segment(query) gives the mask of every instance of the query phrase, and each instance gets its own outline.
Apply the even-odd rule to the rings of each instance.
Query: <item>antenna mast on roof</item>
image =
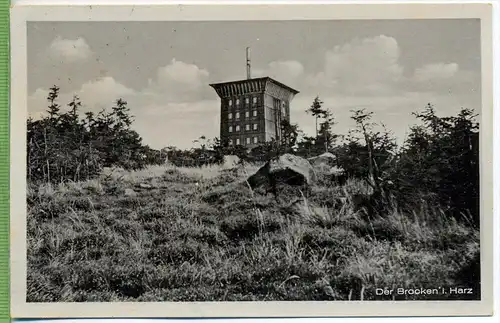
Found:
[[[247,79],[251,79],[251,69],[250,52],[250,47],[246,47],[246,65],[247,75]]]

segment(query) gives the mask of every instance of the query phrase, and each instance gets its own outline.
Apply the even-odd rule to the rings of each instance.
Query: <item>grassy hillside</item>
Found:
[[[55,186],[31,187],[28,194],[28,302],[113,301],[193,301],[390,299],[394,296],[375,296],[375,288],[421,287],[425,288],[474,287],[476,295],[431,295],[426,299],[463,298],[478,298],[477,279],[470,278],[478,271],[479,232],[448,217],[437,207],[421,202],[421,207],[410,214],[402,214],[396,210],[389,211],[383,218],[367,220],[360,211],[355,211],[352,199],[355,194],[367,193],[369,189],[359,182],[351,180],[344,187],[316,184],[306,196],[294,190],[284,192],[280,200],[251,191],[244,179],[258,167],[250,164],[237,172],[226,171],[216,166],[204,168],[151,167],[138,172],[106,171],[98,179]],[[424,299],[425,296],[398,295],[396,299]]]

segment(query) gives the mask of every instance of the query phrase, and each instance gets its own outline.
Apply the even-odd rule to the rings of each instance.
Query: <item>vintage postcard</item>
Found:
[[[357,4],[334,4],[107,6],[13,6],[11,13],[12,91],[11,122],[11,280],[12,316],[16,318],[97,317],[269,317],[491,315],[493,303],[492,92],[492,7],[488,4]]]

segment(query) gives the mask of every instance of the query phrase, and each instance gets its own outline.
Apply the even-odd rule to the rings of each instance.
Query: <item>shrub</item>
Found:
[[[424,194],[431,196],[451,214],[457,218],[464,219],[470,219],[472,224],[479,226],[479,125],[472,110],[462,109],[457,116],[447,117],[438,117],[430,103],[423,112],[414,115],[423,122],[423,125],[413,127],[403,148],[399,154],[396,166],[392,171],[392,180],[396,183],[395,192],[402,205],[412,205],[408,199],[412,199],[416,196]]]
[[[83,118],[80,114],[81,102],[76,95],[68,105],[69,111],[63,111],[57,101],[60,89],[53,85],[48,96],[49,105],[46,116],[38,120],[28,119],[27,124],[27,177],[30,182],[49,182],[56,183],[68,181],[81,181],[96,177],[104,167],[118,166],[127,169],[135,169],[142,168],[148,164],[161,162],[155,151],[146,146],[142,145],[140,136],[130,128],[133,122],[126,100],[118,99],[110,112],[103,110],[96,114],[88,111]]]

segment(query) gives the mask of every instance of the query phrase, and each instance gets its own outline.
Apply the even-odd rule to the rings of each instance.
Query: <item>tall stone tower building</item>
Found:
[[[290,103],[298,91],[279,82],[269,77],[251,78],[250,73],[250,68],[247,48],[247,79],[229,82],[210,84],[221,99],[220,137],[223,142],[227,141],[231,146],[241,145],[251,149],[263,142],[281,138],[281,124],[284,119],[290,122]]]

